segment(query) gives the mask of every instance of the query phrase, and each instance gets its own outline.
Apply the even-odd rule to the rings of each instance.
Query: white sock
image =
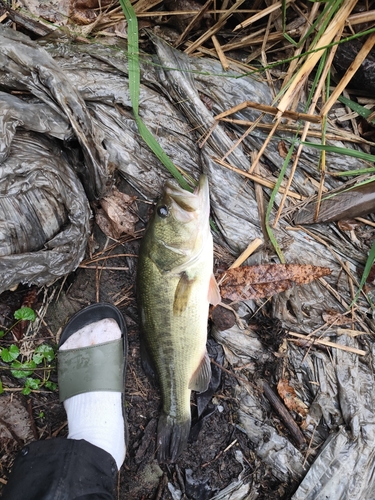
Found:
[[[72,397],[63,402],[67,414],[69,431],[68,439],[85,440],[103,449],[112,455],[119,470],[125,458],[126,448],[124,433],[124,422],[122,408],[122,395],[118,392],[97,391],[80,394]],[[79,330],[69,337],[59,349],[63,350],[83,347],[117,339],[121,337],[121,331],[115,319],[107,318],[88,325]]]

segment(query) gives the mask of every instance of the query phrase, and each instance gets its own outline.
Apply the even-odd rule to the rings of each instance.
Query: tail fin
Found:
[[[169,415],[162,413],[159,419],[157,434],[157,458],[160,463],[175,462],[187,445],[191,424],[191,419],[190,415],[185,418],[185,420],[179,421],[175,418]]]

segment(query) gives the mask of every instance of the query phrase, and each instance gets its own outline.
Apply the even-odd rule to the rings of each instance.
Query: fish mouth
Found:
[[[208,218],[209,210],[209,187],[207,175],[201,175],[199,182],[193,192],[186,191],[180,187],[168,182],[165,187],[165,196],[171,207],[174,216],[179,222],[186,223],[194,219],[203,219]]]

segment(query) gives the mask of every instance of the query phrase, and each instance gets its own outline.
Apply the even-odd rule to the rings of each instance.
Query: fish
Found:
[[[161,391],[162,402],[157,431],[157,458],[160,463],[175,462],[187,445],[191,424],[190,398],[192,390],[202,392],[207,389],[211,376],[211,365],[206,349],[209,303],[220,304],[220,292],[213,274],[213,242],[209,220],[210,207],[208,178],[203,174],[194,192],[187,191],[169,181],[165,184],[164,191],[147,226],[140,248],[137,273],[137,301],[140,320],[142,365],[146,373],[158,378]]]

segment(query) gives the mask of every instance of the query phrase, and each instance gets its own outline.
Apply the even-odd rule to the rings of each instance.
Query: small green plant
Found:
[[[49,380],[50,374],[53,367],[51,365],[55,358],[55,353],[53,348],[47,344],[43,344],[37,347],[34,352],[31,360],[25,361],[20,361],[20,350],[17,345],[13,344],[8,347],[1,348],[0,355],[1,360],[9,365],[10,371],[15,378],[23,380],[24,387],[21,394],[28,395],[34,390],[38,390],[42,387],[52,390],[56,390],[57,384]],[[35,321],[36,317],[35,313],[30,307],[23,307],[14,312],[15,323],[9,329],[0,331],[0,339],[6,335],[21,321]],[[3,386],[0,380],[0,394],[4,392]],[[35,374],[35,371],[43,373],[39,376]]]

